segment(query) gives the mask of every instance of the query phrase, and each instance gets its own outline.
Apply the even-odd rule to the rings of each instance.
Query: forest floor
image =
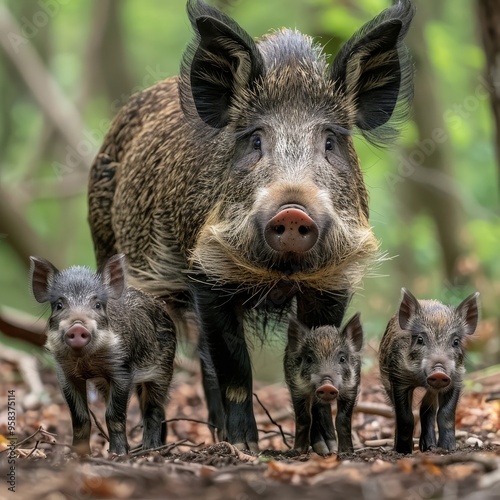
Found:
[[[199,376],[196,370],[178,370],[168,407],[168,444],[163,449],[114,458],[107,455],[107,441],[94,421],[91,442],[92,456],[77,458],[71,451],[71,426],[69,412],[61,396],[53,370],[43,368],[41,375],[45,390],[42,401],[31,398],[15,363],[0,361],[0,457],[0,498],[47,500],[108,498],[153,499],[159,498],[186,499],[229,499],[246,500],[252,498],[343,498],[372,500],[395,499],[500,499],[500,401],[488,399],[488,394],[500,387],[500,375],[469,375],[469,382],[458,407],[456,420],[457,452],[423,453],[416,450],[410,457],[391,452],[394,422],[376,374],[364,376],[357,410],[352,421],[356,451],[352,455],[322,457],[315,454],[300,455],[289,448],[293,443],[293,419],[288,392],[283,384],[255,384],[254,406],[260,435],[261,454],[242,452],[227,443],[214,444],[207,426],[203,423],[206,413]],[[134,395],[131,401],[128,420],[129,442],[132,448],[140,444],[141,434],[138,405]],[[15,428],[16,455],[11,451],[8,428],[7,407],[8,393],[16,403]],[[104,427],[104,403],[97,399],[90,403],[97,422]],[[15,494],[7,488],[14,482]]]

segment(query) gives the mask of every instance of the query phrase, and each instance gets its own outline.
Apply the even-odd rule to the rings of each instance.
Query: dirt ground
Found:
[[[108,457],[106,439],[94,421],[90,457],[78,458],[70,451],[71,429],[69,412],[63,401],[52,369],[42,369],[41,374],[46,393],[36,399],[29,394],[15,363],[0,362],[0,467],[0,499],[9,498],[38,500],[113,498],[148,499],[164,498],[183,499],[209,499],[344,498],[372,500],[387,499],[500,499],[500,401],[488,397],[500,383],[500,375],[471,374],[465,391],[458,408],[456,425],[458,449],[452,453],[421,453],[416,450],[412,456],[403,456],[392,452],[393,419],[375,372],[364,376],[358,407],[353,420],[355,451],[353,455],[320,457],[314,453],[300,455],[289,448],[293,443],[293,419],[287,390],[282,384],[266,385],[255,383],[254,407],[260,434],[262,453],[240,452],[228,443],[213,444],[208,427],[202,422],[207,418],[197,366],[178,370],[168,409],[168,444],[162,449],[145,453],[132,451],[128,457]],[[129,415],[129,441],[133,449],[141,441],[139,409],[135,397],[131,401]],[[15,394],[15,455],[9,437],[7,404],[9,394]],[[98,399],[90,402],[97,424],[104,426],[104,404]],[[14,475],[9,462],[14,457]],[[7,488],[15,483],[15,493]]]

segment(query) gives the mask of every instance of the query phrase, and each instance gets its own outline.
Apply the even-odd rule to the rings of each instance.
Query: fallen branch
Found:
[[[273,425],[277,426],[281,434],[284,443],[289,449],[293,448],[288,443],[284,432],[280,424],[279,424],[272,418],[270,414],[266,408],[260,400],[256,393],[253,393],[253,394],[257,401],[264,411]]]
[[[0,331],[9,337],[19,339],[39,347],[43,347],[47,338],[45,332],[45,323],[41,324],[36,317],[27,314],[19,311],[3,307],[0,311]]]

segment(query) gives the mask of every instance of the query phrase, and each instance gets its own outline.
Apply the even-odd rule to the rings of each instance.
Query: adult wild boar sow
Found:
[[[170,300],[172,313],[181,329],[188,310],[195,311],[200,332],[202,363],[210,417],[225,438],[240,447],[257,449],[258,434],[253,413],[251,368],[244,334],[243,319],[249,309],[262,309],[262,315],[286,306],[296,297],[298,320],[309,328],[325,325],[339,326],[351,295],[378,249],[368,221],[368,199],[351,135],[357,130],[370,140],[381,144],[396,130],[388,123],[392,116],[404,110],[411,93],[411,66],[403,42],[415,9],[405,0],[381,13],[348,40],[330,65],[310,37],[285,29],[267,35],[255,42],[235,21],[200,0],[188,0],[187,10],[195,35],[184,56],[179,77],[170,78],[132,97],[118,114],[92,167],[89,189],[89,217],[98,263],[117,252],[124,252],[130,261],[131,283]]]

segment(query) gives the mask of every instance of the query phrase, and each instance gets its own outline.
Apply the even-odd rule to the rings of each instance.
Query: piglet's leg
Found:
[[[123,455],[128,453],[129,449],[126,434],[126,422],[127,408],[132,386],[132,380],[128,377],[123,377],[119,380],[114,380],[110,382],[109,399],[106,411],[106,422],[109,434],[110,441],[109,452],[113,454]]]

